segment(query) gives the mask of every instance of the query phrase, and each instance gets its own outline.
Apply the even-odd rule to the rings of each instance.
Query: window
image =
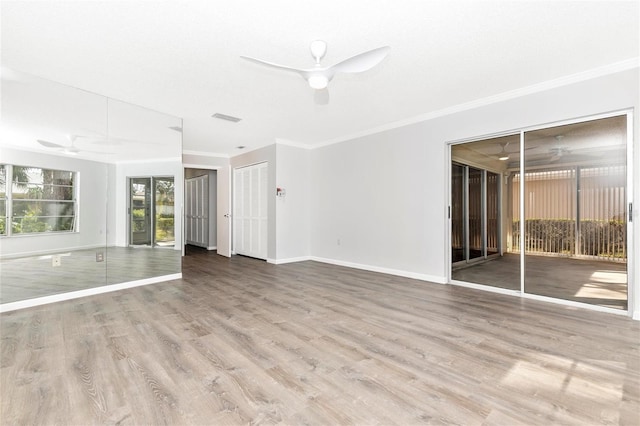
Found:
[[[0,213],[2,217],[0,224],[0,235],[15,235],[54,232],[75,232],[76,216],[75,184],[76,178],[76,173],[71,171],[56,170],[12,165],[0,165]],[[6,180],[11,175],[11,186],[9,191]],[[8,220],[10,216],[10,228]]]

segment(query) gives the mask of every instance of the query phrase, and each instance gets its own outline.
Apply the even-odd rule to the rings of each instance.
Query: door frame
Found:
[[[557,121],[515,129],[446,142],[445,158],[446,164],[445,171],[447,186],[447,193],[445,213],[445,241],[446,245],[445,266],[447,283],[491,292],[517,296],[524,298],[546,301],[559,304],[632,317],[633,319],[640,320],[640,306],[636,306],[637,295],[640,291],[640,283],[636,279],[636,260],[634,230],[634,225],[631,207],[634,203],[634,183],[635,172],[633,167],[634,155],[633,147],[634,135],[634,129],[633,125],[634,109],[623,109],[610,112]],[[528,293],[524,291],[524,266],[525,257],[523,239],[521,237],[520,258],[520,290],[512,290],[478,284],[452,280],[451,225],[452,186],[451,181],[452,147],[456,145],[494,138],[520,134],[520,152],[524,152],[524,145],[525,133],[548,128],[608,118],[626,115],[627,134],[626,149],[627,153],[626,164],[627,169],[626,184],[627,219],[626,223],[627,231],[627,310],[621,310],[595,305]],[[524,199],[520,198],[520,223],[523,224],[524,208]],[[524,156],[520,158],[520,168],[524,170]],[[521,193],[524,185],[524,179],[520,179]]]
[[[174,176],[170,175],[156,175],[150,176],[127,176],[127,247],[149,247],[153,248],[160,247],[156,245],[156,224],[155,215],[156,211],[155,198],[155,183],[157,179],[172,179],[174,184],[174,192],[175,188],[176,180]],[[131,203],[132,199],[132,195],[131,191],[132,187],[132,181],[135,179],[148,179],[150,184],[149,187],[151,191],[150,194],[149,218],[148,222],[150,237],[150,244],[148,245],[133,244],[132,223],[132,207]],[[176,207],[174,204],[174,218],[177,214],[176,211]],[[178,242],[179,241],[174,241],[174,247]]]
[[[264,257],[255,257],[264,260],[268,260],[269,244],[269,237],[268,233],[269,221],[268,215],[269,209],[269,170],[271,166],[268,160],[263,161],[259,161],[235,167],[231,170],[232,190],[231,195],[232,209],[235,216],[236,212],[236,207],[237,199],[236,201],[235,191],[237,187],[236,178],[236,170],[245,169],[263,165],[267,168],[267,176],[265,196],[267,200],[266,211],[267,211],[266,228],[266,234],[267,234],[265,243],[266,245]],[[230,221],[232,230],[232,248],[231,250],[232,254],[236,254],[236,235],[233,231],[236,218],[232,216]],[[253,257],[249,254],[238,253],[239,254]]]
[[[216,245],[216,254],[226,257],[231,257],[231,190],[230,165],[220,166],[215,166],[190,163],[183,163],[183,178],[186,169],[198,169],[216,171],[216,195],[217,193],[216,206],[217,213],[216,222],[216,234],[217,238]],[[183,239],[181,243],[183,257],[185,255],[186,237],[186,224],[184,208],[182,213],[183,217]]]

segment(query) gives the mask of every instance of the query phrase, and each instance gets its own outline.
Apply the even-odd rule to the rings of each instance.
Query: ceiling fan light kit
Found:
[[[308,77],[308,82],[311,88],[318,90],[325,89],[328,85],[329,81],[327,77],[323,75],[319,74],[315,74]]]
[[[315,67],[307,69],[300,69],[281,65],[245,56],[241,56],[242,59],[262,65],[286,71],[294,72],[300,75],[306,80],[310,87],[316,90],[323,90],[327,88],[328,84],[337,72],[347,73],[357,73],[367,71],[382,61],[387,55],[390,49],[390,46],[384,46],[361,53],[328,67],[323,67],[320,63],[327,50],[327,42],[320,40],[316,40],[311,43],[310,48],[311,54],[315,61]]]

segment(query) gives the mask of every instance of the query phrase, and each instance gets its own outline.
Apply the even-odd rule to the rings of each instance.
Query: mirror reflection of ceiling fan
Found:
[[[567,149],[568,148],[561,146],[563,147],[556,147],[549,149],[549,155],[550,153],[551,157],[548,162],[555,162],[559,160],[564,156],[571,153],[571,151]]]
[[[46,140],[38,139],[37,142],[44,147],[54,149],[65,154],[76,155],[81,152],[100,153],[105,154],[109,152],[101,151],[94,151],[83,149],[79,149],[75,144],[76,140],[81,136],[75,135],[66,135],[70,142],[68,145],[64,145]]]
[[[495,154],[493,154],[497,159],[501,161],[505,161],[509,160],[511,155],[519,153],[519,147],[516,143],[517,148],[514,150],[509,150],[507,149],[511,142],[500,142],[499,144],[501,148],[499,152]],[[525,151],[530,150],[537,148],[536,146],[530,147],[525,148]]]

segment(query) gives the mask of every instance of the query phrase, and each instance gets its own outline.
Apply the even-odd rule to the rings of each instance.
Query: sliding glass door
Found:
[[[627,261],[629,254],[627,213],[628,209],[627,195],[631,189],[627,173],[627,147],[630,143],[627,127],[627,113],[603,118],[522,132],[508,136],[452,145],[451,206],[452,281],[493,286],[528,294],[566,300],[616,309],[627,309]]]
[[[525,268],[524,291],[528,293],[620,309],[627,309],[627,253],[626,146],[627,140],[625,115],[544,129],[525,133],[525,146],[534,148],[525,153],[524,170],[524,242]],[[547,273],[550,269],[560,271],[570,279],[564,279]],[[546,153],[548,158],[541,158],[541,153]]]
[[[148,246],[173,247],[175,243],[175,236],[174,219],[175,215],[174,204],[174,177],[139,177],[130,179],[129,194],[129,209],[130,213],[129,228],[129,245],[134,246]]]

